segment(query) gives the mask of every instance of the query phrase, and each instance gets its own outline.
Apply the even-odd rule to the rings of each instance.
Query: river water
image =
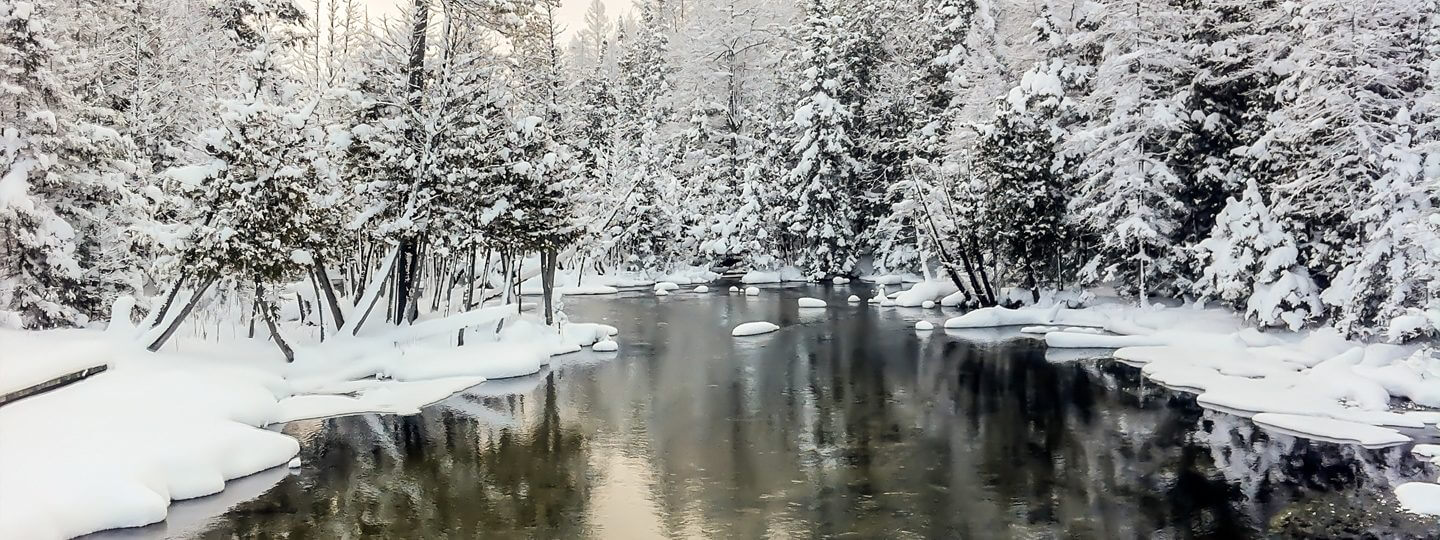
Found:
[[[868,295],[865,287],[768,287],[761,296],[682,292],[658,298],[645,291],[565,299],[572,319],[617,325],[621,352],[570,354],[539,375],[482,384],[408,417],[371,415],[290,423],[283,430],[301,439],[304,467],[294,472],[278,469],[232,483],[220,496],[176,504],[167,523],[105,535],[113,537],[494,538],[1104,538],[1398,535],[1424,537],[1440,533],[1433,525],[1395,512],[1387,499],[1394,483],[1437,474],[1400,447],[1373,451],[1260,432],[1248,420],[1199,408],[1192,396],[1143,381],[1137,370],[1084,352],[1057,353],[1012,331],[918,333],[911,328],[922,317],[938,324],[952,312],[846,304],[848,294]],[[768,335],[732,339],[729,328],[750,320],[770,320],[784,328]],[[829,310],[797,309],[800,295],[829,300]]]

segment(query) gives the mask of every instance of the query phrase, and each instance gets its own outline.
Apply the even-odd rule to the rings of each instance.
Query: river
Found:
[[[1134,368],[1095,358],[1103,352],[1049,354],[1042,343],[1009,330],[917,333],[912,324],[922,318],[938,323],[953,312],[846,304],[849,294],[867,295],[864,287],[796,286],[766,288],[761,296],[680,291],[665,298],[638,290],[611,297],[567,297],[566,310],[574,320],[604,322],[619,327],[620,353],[583,352],[557,358],[550,370],[529,377],[487,382],[407,417],[373,415],[295,422],[283,429],[301,440],[303,467],[292,472],[279,469],[235,482],[219,496],[176,504],[167,523],[101,535],[106,537],[495,538],[1051,538],[1254,537],[1268,535],[1430,535],[1434,525],[1393,511],[1389,491],[1398,482],[1437,474],[1402,447],[1376,450],[1313,442],[1257,430],[1248,420],[1200,408],[1191,395],[1150,384]],[[751,319],[781,324],[778,333],[734,339],[727,330]],[[797,309],[800,295],[829,300],[829,309]]]

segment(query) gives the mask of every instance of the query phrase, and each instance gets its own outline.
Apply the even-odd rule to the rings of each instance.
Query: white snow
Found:
[[[705,285],[699,285],[693,289],[693,292],[698,293],[709,293],[709,287]]]
[[[593,345],[592,350],[596,352],[614,352],[618,351],[618,344],[615,340],[607,339],[598,342]]]
[[[899,292],[894,299],[896,305],[903,307],[916,307],[921,306],[926,302],[933,302],[944,298],[958,291],[957,287],[950,281],[927,281],[914,284],[910,289]]]
[[[670,295],[669,289],[656,289],[654,292],[655,296],[666,296]]]
[[[295,469],[296,468],[301,468],[302,464],[301,458],[297,457],[291,459],[287,464],[287,468]]]
[[[732,336],[748,336],[773,332],[779,329],[779,326],[773,323],[762,321],[748,322],[736,326],[732,331]]]
[[[1379,448],[1411,442],[1411,438],[1393,429],[1354,422],[1326,418],[1278,413],[1260,413],[1251,418],[1257,424],[1266,429],[1294,436],[1344,443],[1355,443],[1367,448]]]
[[[678,290],[680,287],[676,282],[659,282],[654,285],[654,289],[657,293],[663,291],[671,291]]]
[[[921,331],[930,331],[934,329],[934,324],[929,321],[922,320],[915,323],[915,329]]]
[[[787,282],[802,282],[807,281],[805,274],[800,270],[792,266],[788,266],[775,270],[752,270],[748,272],[741,278],[741,282],[745,284],[763,284]]]
[[[803,297],[798,300],[798,307],[803,308],[823,308],[827,307],[827,303],[825,301],[811,297]]]
[[[847,298],[847,302],[854,303],[859,303],[863,300],[857,295],[851,295]]]
[[[106,340],[93,338],[96,332],[83,330],[56,330],[45,332],[34,332],[0,328],[0,367],[0,395],[6,394],[85,369],[110,364],[114,357],[113,344]]]
[[[752,286],[746,288],[745,291],[746,296],[758,296],[760,293],[760,288]]]
[[[728,290],[730,293],[740,292],[740,290],[738,286],[730,286]]]
[[[925,300],[921,305],[922,308],[929,309],[935,308],[938,304],[933,300]]]
[[[850,283],[850,279],[842,276],[834,277],[832,281],[834,284],[841,285]]]
[[[1440,515],[1440,484],[1425,482],[1405,482],[1395,488],[1395,494],[1401,507],[1407,511],[1415,513],[1431,515]]]

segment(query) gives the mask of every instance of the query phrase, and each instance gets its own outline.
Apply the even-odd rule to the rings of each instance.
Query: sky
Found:
[[[567,38],[574,35],[583,25],[583,18],[591,0],[561,0],[560,19],[565,28],[564,34]],[[399,5],[409,5],[412,0],[363,0],[369,11],[371,17],[377,18],[388,15],[396,15],[399,11]],[[632,4],[632,0],[601,0],[606,6],[606,13],[612,20],[620,14],[628,12]]]

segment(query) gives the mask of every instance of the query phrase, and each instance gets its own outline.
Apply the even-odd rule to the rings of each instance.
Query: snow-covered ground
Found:
[[[265,427],[293,420],[373,412],[405,414],[491,379],[537,373],[555,355],[574,352],[603,340],[612,351],[614,327],[570,322],[558,333],[526,317],[515,317],[513,306],[498,306],[398,327],[376,324],[355,337],[297,346],[295,363],[286,363],[270,342],[250,339],[204,340],[187,336],[159,353],[146,352],[134,338],[134,329],[3,332],[5,384],[45,381],[76,366],[108,365],[110,369],[88,379],[0,407],[0,508],[0,538],[68,538],[106,529],[141,526],[165,519],[169,502],[223,491],[226,481],[286,464],[299,452],[296,440]],[[504,318],[506,324],[497,337],[490,332],[470,332],[465,346],[453,346],[454,334],[462,327],[493,326]]]

